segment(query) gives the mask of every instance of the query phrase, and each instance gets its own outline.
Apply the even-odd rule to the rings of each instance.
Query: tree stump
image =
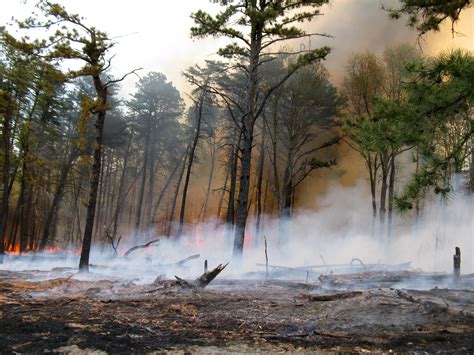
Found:
[[[461,252],[459,247],[456,247],[455,249],[455,253],[453,256],[453,275],[455,280],[457,280],[460,278],[461,270],[460,271],[461,265]]]

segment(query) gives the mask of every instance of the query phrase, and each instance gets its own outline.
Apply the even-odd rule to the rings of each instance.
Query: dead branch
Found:
[[[266,264],[265,262],[266,270],[266,279],[268,279],[269,275],[269,271],[268,266],[269,268],[268,261],[267,244],[267,240],[265,235],[264,237],[265,254],[265,258]]]
[[[115,256],[118,256],[118,246],[120,243],[122,236],[119,236],[118,240],[116,242],[115,240],[110,233],[110,231],[107,227],[105,230],[105,236],[111,245],[112,248]]]
[[[420,300],[417,299],[412,296],[405,293],[397,289],[398,290],[395,290],[398,297],[399,297],[413,303],[420,303]]]
[[[175,263],[167,264],[160,264],[161,267],[181,267],[186,263],[192,260],[197,259],[200,257],[200,254],[194,254],[179,261]]]
[[[350,264],[353,265],[354,262],[356,261],[360,263],[365,269],[367,269],[366,265],[358,258],[354,258],[352,259]]]
[[[126,258],[127,257],[133,252],[139,249],[141,249],[146,248],[155,243],[159,242],[159,239],[155,239],[150,241],[145,244],[141,245],[139,245],[132,247],[125,252],[123,256],[124,257]]]

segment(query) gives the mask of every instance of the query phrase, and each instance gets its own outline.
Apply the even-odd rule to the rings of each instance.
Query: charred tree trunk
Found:
[[[264,122],[262,130],[262,136],[260,146],[258,171],[257,172],[257,187],[256,185],[257,194],[256,198],[257,206],[255,238],[255,245],[257,246],[259,242],[260,236],[260,227],[262,211],[262,195],[263,179],[265,160],[265,147],[266,125]],[[263,119],[265,121],[265,116]]]
[[[258,81],[258,70],[260,62],[259,58],[262,47],[262,37],[263,25],[262,21],[256,21],[252,26],[250,36],[250,60],[248,74],[248,78],[246,102],[246,113],[242,116],[241,125],[242,134],[241,155],[242,153],[238,201],[237,206],[233,254],[237,261],[243,257],[243,251],[246,225],[248,213],[248,200],[250,181],[254,126],[256,121],[256,104]]]
[[[100,176],[102,155],[102,151],[103,131],[107,107],[107,99],[108,89],[101,80],[99,75],[94,75],[93,78],[94,85],[97,95],[99,101],[97,109],[97,118],[95,124],[95,143],[93,147],[93,163],[91,171],[89,200],[87,207],[87,214],[83,240],[79,265],[79,269],[82,271],[88,272],[89,266],[89,260],[94,222],[95,213],[97,201],[97,195]]]
[[[377,155],[372,158],[369,152],[366,160],[367,166],[369,170],[370,185],[371,197],[372,210],[371,229],[371,235],[374,239],[376,232],[376,227],[377,207],[376,188],[377,178],[378,162]]]
[[[386,153],[382,153],[380,158],[382,174],[381,179],[380,201],[379,218],[380,225],[379,228],[379,238],[382,239],[384,238],[385,230],[386,205],[388,184],[387,183],[389,165],[388,160]]]
[[[146,131],[145,140],[145,144],[143,157],[144,165],[143,170],[142,181],[138,197],[136,214],[135,227],[135,237],[137,237],[140,231],[140,226],[142,214],[142,208],[144,196],[146,181],[147,172],[148,166],[149,148],[150,140],[150,118],[148,118],[148,122]]]
[[[229,182],[230,169],[228,169],[226,174],[223,187],[222,190],[222,192],[219,199],[217,211],[217,219],[216,228],[220,223],[221,215],[224,198],[227,188],[228,180]]]
[[[186,156],[190,148],[189,144],[185,152],[185,159],[184,159],[176,187],[175,192],[169,217],[167,231],[166,235],[170,236],[173,220],[175,210],[181,184],[184,173],[186,168],[186,164],[187,158]]]
[[[61,198],[62,198],[68,175],[73,163],[78,156],[79,151],[73,147],[67,160],[63,166],[54,195],[52,203],[48,211],[42,236],[39,248],[40,250],[44,250],[48,242],[50,232],[52,223],[55,218]]]
[[[168,188],[174,177],[177,171],[180,164],[179,163],[181,160],[185,158],[186,152],[184,152],[181,157],[181,158],[176,164],[173,170],[170,174],[165,184],[161,190],[160,195],[159,195],[157,200],[153,209],[152,218],[153,219],[149,222],[154,224],[154,216],[155,216],[159,206],[164,196],[168,190]],[[149,228],[151,227],[150,225]]]
[[[2,213],[0,219],[0,264],[3,264],[3,257],[5,250],[6,232],[9,213],[9,191],[10,169],[10,119],[13,109],[13,104],[10,95],[11,93],[10,84],[7,91],[4,95],[7,102],[6,108],[3,121],[2,134],[3,163],[2,170]]]
[[[287,158],[284,176],[283,185],[283,192],[281,195],[281,200],[279,204],[283,208],[280,210],[279,231],[278,242],[279,246],[282,246],[288,242],[288,224],[291,217],[292,196],[293,188],[293,157],[292,152],[290,147]]]
[[[150,153],[149,173],[148,178],[148,191],[146,203],[146,225],[150,227],[151,226],[152,218],[152,209],[154,189],[155,180],[154,182],[155,174],[155,150],[153,146],[151,146]]]
[[[117,234],[118,224],[124,202],[123,200],[123,196],[125,185],[126,171],[128,166],[128,162],[131,144],[133,134],[130,133],[125,154],[123,158],[123,169],[121,173],[118,192],[116,205],[115,212],[113,217],[113,221],[112,240],[115,240]]]
[[[105,149],[102,156],[99,184],[98,191],[98,202],[96,210],[95,223],[95,230],[94,235],[96,239],[100,239],[100,229],[102,225],[102,220],[103,200],[105,195],[104,176],[107,172],[106,165],[108,165],[106,159],[108,155]],[[106,177],[105,181],[108,181]]]
[[[393,217],[394,195],[395,183],[396,169],[395,160],[396,156],[393,152],[391,159],[390,166],[390,170],[388,190],[388,238],[390,239],[392,235],[393,229],[392,231],[393,225]]]
[[[233,148],[231,153],[230,178],[230,184],[228,196],[228,201],[226,221],[229,232],[233,233],[233,228],[235,221],[235,196],[237,181],[238,161],[239,153],[239,149],[241,142],[242,137],[242,133],[240,131],[239,138],[237,144]]]
[[[188,165],[186,173],[185,181],[182,194],[182,199],[180,213],[179,223],[178,227],[177,238],[180,239],[183,233],[184,219],[186,207],[186,203],[187,195],[193,162],[195,157],[195,153],[199,138],[200,134],[205,92],[206,89],[203,89],[198,105],[197,110],[195,133],[191,147],[189,152],[188,161]]]
[[[201,219],[201,215],[203,221],[205,220],[207,213],[209,197],[211,192],[212,182],[214,173],[215,165],[216,145],[215,138],[213,135],[211,138],[211,155],[210,153],[211,166],[208,181],[206,190],[206,194],[202,209],[201,209],[199,221]]]
[[[471,194],[472,193],[474,193],[474,134],[471,138],[470,157],[470,182],[469,180],[470,185],[469,185]],[[472,120],[471,123],[471,131],[474,132],[474,123]]]

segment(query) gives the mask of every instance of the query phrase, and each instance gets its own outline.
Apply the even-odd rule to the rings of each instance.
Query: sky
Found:
[[[182,93],[191,91],[181,75],[182,71],[194,64],[201,63],[206,59],[217,59],[216,50],[225,43],[225,39],[191,39],[189,33],[193,23],[189,15],[200,8],[214,14],[221,7],[208,0],[175,0],[171,1],[157,0],[136,0],[132,1],[118,0],[57,0],[71,12],[78,13],[86,18],[85,22],[109,33],[118,42],[112,50],[114,55],[112,72],[118,76],[137,68],[143,68],[139,72],[140,77],[151,71],[163,72]],[[336,85],[342,80],[345,64],[349,55],[355,51],[370,50],[381,52],[386,45],[407,41],[417,45],[417,33],[408,28],[404,20],[394,21],[389,19],[386,12],[381,9],[381,3],[388,6],[397,4],[397,0],[334,0],[332,4],[323,8],[323,15],[304,25],[310,31],[324,32],[334,37],[329,39],[316,37],[309,41],[292,42],[289,46],[298,49],[302,47],[313,48],[324,45],[330,45],[333,49],[325,64],[328,68]],[[452,36],[448,23],[440,34],[427,36],[421,44],[423,51],[429,55],[451,47],[462,47],[474,49],[474,9],[469,9],[456,29],[463,35]],[[9,23],[12,16],[21,19],[29,15],[36,0],[1,0],[0,25]],[[124,82],[121,92],[125,97],[133,91],[137,77],[131,76]]]

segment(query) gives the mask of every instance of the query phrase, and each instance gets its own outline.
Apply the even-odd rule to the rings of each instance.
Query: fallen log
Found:
[[[132,247],[126,251],[123,255],[123,257],[127,257],[133,252],[139,249],[143,249],[148,247],[153,244],[159,242],[159,239],[154,239],[156,240],[152,240],[142,245],[139,245]]]
[[[317,301],[322,302],[333,301],[341,299],[345,299],[358,297],[363,295],[363,292],[359,291],[351,291],[353,292],[335,293],[337,294],[327,295],[313,295],[307,294],[306,296],[308,297],[309,301]]]

